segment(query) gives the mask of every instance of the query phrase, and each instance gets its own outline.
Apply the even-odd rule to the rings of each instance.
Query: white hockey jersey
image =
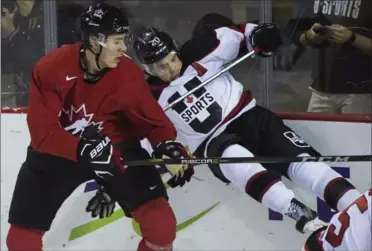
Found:
[[[324,250],[341,251],[351,250],[355,251],[364,250],[372,250],[372,237],[371,233],[372,229],[372,188],[366,192],[350,205],[349,207],[333,216],[328,227],[324,230],[319,232],[312,236],[310,236],[305,246],[306,251]]]
[[[177,140],[187,147],[192,154],[208,138],[208,142],[216,136],[222,133],[228,124],[241,114],[255,106],[255,100],[249,95],[243,95],[243,85],[235,80],[230,73],[227,72],[185,99],[166,112],[176,129],[178,134]],[[224,27],[216,29],[212,39],[216,40],[216,46],[207,50],[203,50],[206,52],[200,60],[190,59],[183,60],[182,56],[187,53],[186,57],[190,57],[191,53],[200,53],[200,47],[207,46],[209,42],[191,40],[185,43],[181,49],[181,59],[183,62],[188,61],[187,67],[179,78],[175,80],[163,89],[158,99],[159,104],[164,108],[178,98],[197,86],[202,82],[221,70],[226,64],[237,58],[242,43],[249,35],[256,25],[254,24],[246,24],[244,28],[244,33],[230,28]],[[248,48],[252,49],[248,42],[247,43]]]

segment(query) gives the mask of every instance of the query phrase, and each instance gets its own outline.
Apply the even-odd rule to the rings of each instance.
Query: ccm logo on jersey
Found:
[[[201,159],[191,160],[193,159],[189,160],[182,160],[181,158],[181,164],[212,164],[213,162],[213,160],[211,159]]]
[[[209,107],[210,104],[214,102],[215,99],[214,98],[209,92],[206,92],[204,96],[202,96],[192,105],[185,110],[181,115],[182,119],[187,123],[191,121],[203,110]]]
[[[92,159],[101,155],[106,146],[110,143],[110,139],[109,137],[105,137],[105,139],[100,142],[90,153],[90,156]]]

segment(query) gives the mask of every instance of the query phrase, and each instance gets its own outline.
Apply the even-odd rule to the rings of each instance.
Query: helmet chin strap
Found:
[[[81,65],[85,72],[85,80],[90,83],[94,83],[98,81],[104,74],[107,70],[107,68],[102,68],[99,63],[99,58],[102,52],[102,51],[103,48],[101,44],[100,47],[99,53],[97,53],[93,51],[91,46],[85,46],[84,52],[85,50],[89,50],[94,56],[95,54],[95,62],[98,69],[98,72],[94,73],[89,73],[87,67],[87,60],[86,56],[83,56],[81,59]]]
[[[150,75],[157,77],[157,76],[156,72],[152,69],[152,66],[146,64],[142,64],[143,69],[144,67],[145,72],[149,74]]]
[[[99,52],[97,53],[96,53],[92,50],[91,46],[88,46],[87,49],[92,53],[95,55],[95,59],[96,65],[99,70],[100,70],[104,69],[100,66],[99,62],[99,58],[102,52],[103,48],[104,47],[100,44],[99,48]]]

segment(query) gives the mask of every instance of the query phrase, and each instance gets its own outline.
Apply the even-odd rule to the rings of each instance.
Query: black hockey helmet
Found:
[[[136,55],[139,61],[143,64],[148,64],[146,65],[152,64],[166,57],[169,53],[174,52],[178,53],[178,47],[177,43],[173,40],[171,36],[164,32],[159,29],[153,28],[148,28],[150,29],[145,29],[139,32],[134,36],[134,40],[133,45]]]
[[[96,57],[96,63],[98,68],[102,69],[99,63],[99,59],[103,49],[103,47],[108,47],[105,41],[108,36],[113,35],[124,34],[129,33],[129,25],[129,21],[125,12],[118,8],[102,2],[98,2],[94,3],[85,10],[81,16],[81,24],[82,38],[84,43],[84,47],[92,52]],[[90,36],[96,37],[100,46],[100,50],[98,53],[93,51],[91,45],[89,41]],[[125,38],[125,43],[128,44],[131,38],[130,33]],[[87,72],[84,65],[83,67],[86,72]]]
[[[110,5],[103,3],[97,3],[92,5],[85,10],[81,17],[81,29],[83,33],[83,38],[85,42],[89,41],[89,36],[96,36],[103,39],[110,35],[128,33],[129,29],[129,21],[125,13],[120,9]]]

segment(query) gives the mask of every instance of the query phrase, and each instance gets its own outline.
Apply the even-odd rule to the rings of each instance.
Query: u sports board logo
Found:
[[[68,240],[69,242],[87,235],[112,223],[126,216],[124,212],[121,208],[114,212],[112,216],[108,218],[99,219],[99,218],[93,220],[85,224],[77,226],[71,229]],[[217,206],[221,202],[217,202],[201,211],[195,215],[177,224],[176,231],[181,231],[197,221]],[[98,184],[94,181],[88,182],[85,186],[84,193],[95,191],[98,189]],[[141,236],[141,233],[139,225],[133,218],[132,221],[132,229],[137,235]],[[167,172],[165,169],[158,169],[161,175]],[[165,183],[166,188],[169,189],[170,187]]]
[[[122,209],[117,209],[111,217],[102,219],[95,219],[85,224],[77,226],[73,228],[70,233],[68,241],[72,241],[81,237],[85,236],[118,220],[126,216]],[[182,222],[177,225],[177,231],[181,231],[197,221],[207,214],[221,202],[217,202],[189,219]],[[329,207],[324,201],[317,198],[317,211],[321,220],[328,222],[331,218],[336,212]],[[268,209],[268,221],[283,221],[283,215]],[[345,178],[350,178],[350,167],[331,167]],[[97,183],[93,181],[86,184],[84,191],[84,193],[90,192],[94,191],[98,189]],[[138,223],[132,219],[132,226],[133,230],[137,235],[141,236],[141,232]],[[163,169],[160,169],[162,174],[167,171]]]

